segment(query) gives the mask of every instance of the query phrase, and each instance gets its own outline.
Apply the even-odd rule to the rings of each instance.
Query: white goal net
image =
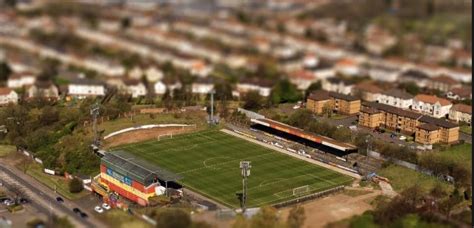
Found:
[[[159,141],[163,139],[169,138],[173,138],[173,134],[171,133],[167,134],[158,135],[156,138],[158,142]]]
[[[306,194],[310,191],[310,189],[309,185],[305,185],[305,186],[298,187],[293,189],[293,196],[300,196]]]

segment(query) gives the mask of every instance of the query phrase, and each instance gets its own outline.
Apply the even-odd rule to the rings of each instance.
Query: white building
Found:
[[[452,103],[448,100],[434,96],[430,95],[420,94],[413,99],[413,102],[412,109],[420,112],[437,118],[446,117],[449,113],[450,110],[452,106]]]
[[[45,81],[43,81],[37,80],[33,85],[28,88],[27,93],[27,97],[29,98],[40,97],[53,100],[57,100],[59,97],[59,91],[57,87],[50,81],[49,80]]]
[[[354,88],[354,83],[337,78],[333,77],[334,78],[328,78],[322,81],[322,89],[328,91],[330,91],[347,95],[351,93],[353,86]]]
[[[127,89],[127,92],[132,95],[133,98],[141,97],[146,95],[147,94],[147,90],[145,85],[142,81],[138,80],[131,79],[129,80],[124,80],[124,83]]]
[[[207,94],[214,90],[214,84],[209,80],[202,79],[200,80],[195,81],[197,82],[192,83],[192,93],[195,94],[203,94],[201,95]]]
[[[317,81],[318,81],[318,79],[314,73],[310,71],[302,70],[298,71],[290,72],[288,76],[289,77],[289,81],[293,84],[296,85],[299,90],[305,90],[313,83]]]
[[[270,95],[273,83],[271,81],[254,78],[250,78],[252,79],[246,79],[236,84],[236,89],[237,90],[233,91],[233,96],[239,97],[244,94],[250,92],[254,91],[258,92],[260,96],[267,97]]]
[[[455,104],[450,110],[449,115],[449,119],[454,121],[459,122],[459,121],[469,123],[467,124],[471,125],[472,111],[472,107],[468,105],[462,104]]]
[[[395,89],[391,89],[389,90],[380,92],[380,94],[378,97],[377,102],[380,103],[392,106],[403,109],[410,109],[413,103],[413,96],[410,94],[401,90]]]
[[[26,87],[30,86],[34,84],[36,80],[36,76],[32,73],[28,72],[23,72],[25,73],[20,73],[11,75],[8,79],[7,82],[7,87],[10,88],[14,88],[12,89]]]
[[[19,103],[18,102],[18,94],[13,90],[9,88],[2,87],[1,89],[0,87],[0,105],[5,105],[10,103],[15,104]]]
[[[154,91],[156,95],[162,95],[166,92],[167,88],[164,82],[160,81],[158,81],[154,83]]]
[[[79,99],[83,99],[87,97],[105,96],[105,86],[100,82],[91,80],[83,79],[79,79],[72,82],[67,86],[68,96],[75,97]]]

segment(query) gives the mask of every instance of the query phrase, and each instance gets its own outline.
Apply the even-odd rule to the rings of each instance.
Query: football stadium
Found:
[[[239,201],[235,194],[242,190],[242,179],[239,165],[240,161],[251,161],[251,174],[248,180],[248,190],[247,207],[257,207],[265,205],[272,205],[351,183],[352,178],[336,172],[296,158],[228,134],[218,130],[206,130],[192,133],[162,137],[152,140],[113,148],[111,151],[125,151],[166,171],[180,177],[177,182],[184,187],[205,196],[231,208],[239,208]]]

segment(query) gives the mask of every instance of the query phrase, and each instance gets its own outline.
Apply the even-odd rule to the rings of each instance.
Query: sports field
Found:
[[[251,161],[251,174],[248,180],[248,206],[253,207],[272,204],[285,201],[295,197],[293,189],[308,185],[309,187],[300,188],[302,195],[320,191],[351,182],[352,178],[333,171],[287,155],[244,140],[216,130],[207,130],[194,133],[174,136],[140,143],[123,146],[118,148],[125,150],[145,159],[159,166],[182,176],[183,178],[180,182],[184,186],[230,207],[239,207],[239,202],[235,193],[242,190],[242,181],[240,173],[239,162],[243,160]]]

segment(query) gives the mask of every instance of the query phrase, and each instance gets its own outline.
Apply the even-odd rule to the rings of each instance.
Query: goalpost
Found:
[[[293,196],[300,196],[306,194],[310,191],[310,189],[309,185],[304,185],[306,186],[302,186],[294,188],[293,189]]]
[[[157,141],[161,141],[162,138],[168,138],[168,137],[172,139],[173,138],[173,134],[171,133],[166,133],[168,134],[163,134],[159,135],[156,137]]]

